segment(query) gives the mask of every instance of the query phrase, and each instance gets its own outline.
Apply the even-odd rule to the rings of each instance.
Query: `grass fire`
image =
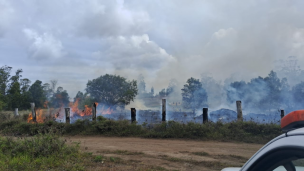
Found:
[[[280,135],[284,135],[280,126],[292,111],[304,110],[304,1],[297,0],[289,1],[246,1],[238,0],[230,1],[168,0],[164,1],[90,0],[44,0],[0,0],[0,171],[68,171],[167,171],[188,170],[217,171],[227,167],[240,167],[267,142]],[[281,166],[291,167],[291,162]]]

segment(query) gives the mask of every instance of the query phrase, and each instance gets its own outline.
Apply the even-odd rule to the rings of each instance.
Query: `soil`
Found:
[[[131,170],[135,168],[147,168],[153,166],[158,170],[220,170],[225,167],[240,167],[257,151],[264,145],[260,144],[253,144],[233,142],[200,141],[193,140],[151,139],[137,138],[105,137],[79,136],[75,136],[71,137],[65,137],[68,143],[76,142],[80,142],[81,150],[93,153],[93,155],[101,155],[107,157],[119,157],[128,164],[118,164],[110,169],[104,169],[107,170]],[[99,167],[91,170],[98,170],[104,168],[102,163]]]

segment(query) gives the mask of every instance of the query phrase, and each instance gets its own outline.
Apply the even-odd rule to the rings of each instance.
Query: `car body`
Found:
[[[285,133],[275,138],[269,142],[265,145],[257,152],[244,164],[242,168],[226,168],[221,171],[285,171],[304,171],[304,110],[298,110],[290,113],[284,117],[281,121],[281,127]]]

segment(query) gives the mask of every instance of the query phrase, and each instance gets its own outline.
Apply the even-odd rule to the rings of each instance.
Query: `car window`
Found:
[[[292,165],[295,166],[295,170],[298,171],[304,171],[304,159],[302,158],[300,159],[298,159],[291,161]],[[287,169],[282,165],[273,170],[274,171],[290,171]]]
[[[252,165],[248,171],[264,170],[265,171],[304,171],[304,149],[302,148],[295,147],[289,148],[291,147],[287,147],[285,148],[278,148],[271,151],[270,151],[264,155]]]
[[[301,167],[304,167],[304,158],[300,159],[298,159],[291,162],[296,166]]]

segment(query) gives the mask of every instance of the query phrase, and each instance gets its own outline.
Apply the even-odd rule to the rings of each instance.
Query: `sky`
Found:
[[[153,86],[156,92],[167,87],[171,79],[176,79],[183,85],[189,77],[200,78],[203,74],[208,74],[218,80],[224,80],[228,78],[247,80],[259,76],[265,77],[275,66],[276,61],[292,56],[296,56],[300,66],[304,66],[304,1],[298,0],[279,0],[275,1],[267,0],[215,0],[169,0],[165,1],[157,0],[127,0],[86,0],[0,0],[0,66],[7,65],[13,67],[14,71],[19,68],[23,69],[23,78],[28,78],[33,82],[38,79],[46,83],[53,79],[58,80],[58,84],[68,91],[71,97],[75,96],[78,91],[84,91],[87,82],[104,74],[116,74],[125,77],[129,80],[136,79],[140,73],[144,76],[148,90]]]

